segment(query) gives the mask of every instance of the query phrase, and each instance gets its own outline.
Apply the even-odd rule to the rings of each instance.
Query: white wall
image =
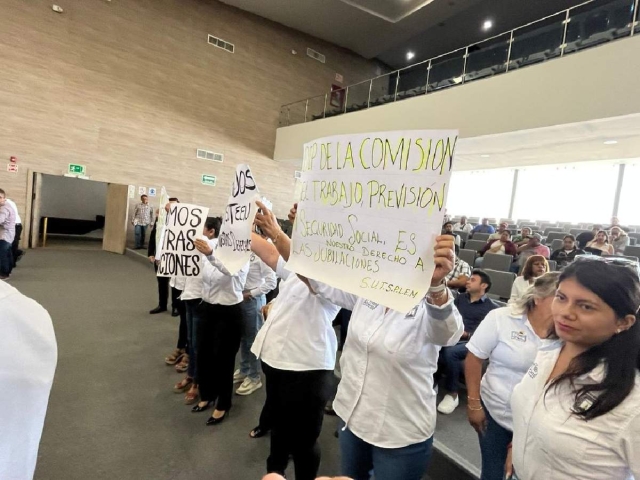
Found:
[[[106,205],[107,183],[61,176],[42,175],[41,212],[42,217],[50,217],[83,220],[95,220],[96,215],[105,215]]]
[[[291,162],[302,158],[302,144],[314,139],[335,134],[356,133],[409,129],[460,129],[460,138],[467,138],[618,116],[640,112],[640,95],[637,95],[637,80],[640,76],[640,34],[550,61],[430,94],[389,104],[325,119],[278,129],[274,156],[274,160]]]

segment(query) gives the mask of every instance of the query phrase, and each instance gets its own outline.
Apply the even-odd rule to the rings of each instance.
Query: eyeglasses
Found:
[[[633,270],[640,279],[640,262],[631,258],[624,257],[618,256],[609,256],[587,255],[577,255],[574,261],[598,261],[607,263],[611,265],[629,268]]]

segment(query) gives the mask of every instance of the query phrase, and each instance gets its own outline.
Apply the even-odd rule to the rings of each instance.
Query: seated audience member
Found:
[[[499,306],[486,296],[491,286],[491,278],[481,270],[475,269],[466,285],[466,293],[458,294],[454,302],[463,319],[464,327],[464,332],[459,342],[453,346],[444,346],[440,351],[439,362],[442,366],[446,377],[446,394],[436,409],[441,413],[451,414],[459,404],[458,391],[460,373],[463,371],[463,363],[467,353],[466,344],[487,314]]]
[[[478,434],[482,461],[481,480],[503,479],[505,463],[512,436],[513,422],[510,404],[512,390],[521,380],[533,362],[539,349],[553,332],[553,320],[551,314],[551,305],[555,295],[558,272],[551,272],[540,277],[520,302],[491,311],[480,325],[466,346],[469,351],[465,361],[465,379],[467,387],[467,411],[469,422]],[[489,363],[486,373],[482,373],[487,358]],[[558,478],[550,474],[544,480]]]
[[[472,231],[473,227],[470,223],[467,222],[467,217],[465,216],[460,217],[460,221],[453,226],[453,230],[456,231],[461,231],[469,234]]]
[[[603,229],[602,225],[593,225],[591,232],[583,232],[579,234],[576,238],[577,246],[582,249],[586,248],[587,244],[593,240],[594,240],[596,235],[599,231]]]
[[[483,249],[479,253],[482,257],[486,253],[505,254],[515,256],[517,252],[516,246],[510,241],[510,230],[504,230],[501,234],[500,239],[494,240],[489,240]],[[480,268],[483,262],[483,258],[478,258],[476,261],[475,266]]]
[[[481,224],[477,225],[473,228],[471,232],[471,236],[476,233],[487,233],[491,234],[495,233],[495,230],[493,226],[489,225],[489,221],[488,218],[483,218]]]
[[[630,228],[621,225],[619,221],[618,217],[615,216],[611,218],[611,222],[609,226],[608,225],[607,230],[611,230],[614,227],[618,227],[622,230],[626,232],[628,232]]]
[[[504,222],[503,222],[499,224],[499,226],[498,230],[489,236],[489,240],[492,240],[499,239],[502,233],[503,232],[508,229],[508,223]]]
[[[540,255],[547,259],[550,257],[550,248],[541,243],[542,237],[538,234],[532,234],[527,243],[517,247],[518,257],[517,262],[514,262],[517,269],[519,270],[526,262],[528,258],[534,255]]]
[[[445,279],[447,283],[447,287],[455,290],[460,289],[465,287],[467,282],[471,276],[471,268],[468,263],[456,256],[456,259],[453,270],[449,273]]]
[[[609,255],[614,255],[614,247],[609,243],[609,239],[608,235],[605,230],[601,230],[597,232],[595,239],[588,243],[585,248],[585,251],[590,251],[593,253],[597,253]]]
[[[522,231],[521,229],[519,235],[515,235],[511,241],[516,244],[516,247],[523,245],[528,242],[530,237],[533,232],[530,227],[522,227]]]
[[[614,250],[614,254],[619,255],[624,255],[624,251],[626,247],[630,245],[630,239],[626,232],[622,228],[618,226],[613,226],[610,231],[611,239],[611,243]]]
[[[539,350],[528,372],[513,390],[511,401],[513,424],[512,469],[507,460],[507,479],[513,475],[522,480],[553,480],[586,479],[609,480],[640,478],[640,325],[637,318],[640,305],[640,284],[636,269],[613,265],[603,260],[582,257],[562,271],[551,310],[558,342]]]
[[[553,252],[550,259],[556,261],[558,270],[560,270],[565,267],[574,260],[577,255],[583,255],[586,253],[581,249],[576,246],[575,236],[571,235],[566,235],[563,240],[563,247]]]
[[[17,290],[6,282],[0,281],[0,336],[2,344],[0,351],[0,478],[4,480],[29,480],[33,478],[38,456],[38,451],[57,361],[57,344],[52,321],[47,311],[40,305]]]
[[[522,274],[516,278],[513,284],[510,298],[508,303],[512,304],[523,298],[528,288],[534,284],[535,280],[549,271],[549,266],[546,258],[540,255],[532,255],[527,260],[522,270]]]
[[[460,236],[453,231],[453,223],[449,221],[448,221],[443,224],[442,234],[450,235],[454,237],[455,244],[456,248],[456,254],[458,253],[460,245]]]

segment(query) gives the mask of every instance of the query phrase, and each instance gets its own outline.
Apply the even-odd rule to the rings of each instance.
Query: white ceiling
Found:
[[[475,170],[492,168],[518,167],[591,161],[635,159],[640,157],[640,114],[623,116],[590,121],[501,134],[461,139],[456,147],[454,170]],[[604,145],[607,140],[615,140],[619,143],[613,145]]]

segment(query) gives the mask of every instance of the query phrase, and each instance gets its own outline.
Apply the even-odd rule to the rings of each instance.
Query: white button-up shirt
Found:
[[[510,402],[513,389],[521,380],[535,359],[539,346],[543,344],[543,340],[538,337],[530,323],[525,313],[520,313],[515,307],[509,306],[491,311],[480,324],[474,334],[466,345],[469,351],[481,359],[489,359],[489,366],[481,381],[481,396],[486,408],[497,423],[508,430],[512,430],[512,416]]]
[[[273,368],[292,371],[333,370],[336,362],[337,340],[332,323],[341,308],[319,296],[311,294],[308,287],[296,275],[285,268],[286,262],[279,257],[276,273],[283,280],[280,285],[279,294],[276,298],[265,323],[258,333],[251,350],[255,355]]]
[[[547,391],[546,384],[557,361],[562,345],[557,343],[549,346],[542,347],[527,373],[514,391],[512,397],[513,421],[513,463],[516,474],[520,480],[611,480],[640,479],[640,375],[636,372],[635,387],[622,403],[609,412],[594,419],[587,421],[573,414],[572,410],[588,404],[590,398],[575,399],[575,392],[567,382]],[[600,366],[575,380],[576,390],[585,384],[600,382],[604,375],[604,365]]]
[[[267,294],[276,287],[277,281],[275,272],[269,267],[256,255],[252,253],[250,261],[250,266],[245,286],[245,290],[249,291],[252,297],[255,297]]]
[[[234,305],[243,302],[243,292],[249,268],[249,261],[233,276],[215,256],[216,247],[210,256],[206,256],[206,261],[204,261],[202,291],[202,299],[209,304]]]
[[[461,231],[466,233],[470,233],[472,231],[473,227],[470,223],[466,223],[465,226],[458,222],[453,226],[453,230],[456,231]]]
[[[22,221],[20,216],[18,210],[17,206],[14,201],[6,197],[5,202],[12,208],[13,208],[15,215],[15,223],[18,224],[22,224]]]
[[[57,361],[57,346],[51,318],[45,309],[5,282],[0,282],[0,478],[4,480],[25,480],[33,478],[42,431]]]
[[[425,441],[434,434],[436,419],[436,396],[433,386],[433,379],[441,346],[455,345],[464,331],[462,318],[453,304],[453,296],[449,292],[449,301],[441,307],[428,304],[424,298],[409,314],[395,311],[373,302],[314,281],[309,281],[315,292],[342,307],[352,311],[348,334],[340,362],[342,377],[333,406],[336,412],[354,434],[367,443],[383,448],[399,448]]]
[[[182,290],[182,293],[180,299],[184,301],[202,298],[202,291],[204,272],[202,274],[196,277],[186,277]],[[210,247],[215,250],[219,239],[215,238],[213,239],[205,239]],[[207,261],[206,257],[201,253],[203,265]]]

